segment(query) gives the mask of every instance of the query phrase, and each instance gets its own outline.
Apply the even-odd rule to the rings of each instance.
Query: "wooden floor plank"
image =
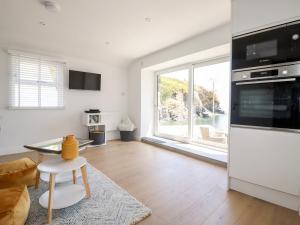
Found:
[[[252,198],[234,191],[230,191],[229,193],[228,191],[228,197],[224,203],[211,214],[206,220],[203,224],[204,225],[234,225],[235,223],[247,209],[248,208],[250,203],[251,203]]]

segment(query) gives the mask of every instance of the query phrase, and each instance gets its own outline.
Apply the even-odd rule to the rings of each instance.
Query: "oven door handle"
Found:
[[[268,80],[256,81],[240,82],[236,83],[236,85],[240,85],[255,84],[268,83],[283,82],[289,82],[296,81],[296,78],[287,78],[289,79],[284,79]]]

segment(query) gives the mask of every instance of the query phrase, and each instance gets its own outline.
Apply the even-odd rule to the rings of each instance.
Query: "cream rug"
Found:
[[[53,219],[52,224],[57,225],[131,225],[135,224],[151,214],[151,210],[145,206],[140,202],[98,170],[95,168],[88,164],[87,169],[89,182],[91,190],[91,198],[82,200],[78,203],[72,206],[63,209],[53,210]],[[42,208],[39,203],[39,198],[44,192],[48,190],[48,183],[41,181],[40,187],[37,191],[34,187],[30,187],[29,190],[31,201],[31,206],[28,218],[26,222],[27,225],[36,225],[47,224],[47,209]],[[82,178],[78,178],[78,183],[82,184]]]

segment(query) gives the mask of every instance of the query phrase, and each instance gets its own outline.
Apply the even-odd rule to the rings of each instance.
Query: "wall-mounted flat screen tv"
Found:
[[[79,71],[69,70],[69,89],[91,90],[101,90],[101,74],[99,74],[84,72]]]

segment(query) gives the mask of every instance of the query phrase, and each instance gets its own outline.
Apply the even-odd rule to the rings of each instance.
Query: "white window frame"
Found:
[[[198,61],[169,68],[157,71],[154,72],[155,78],[155,83],[154,94],[155,98],[154,103],[155,101],[154,108],[154,136],[182,142],[184,143],[195,144],[202,146],[205,146],[199,142],[198,142],[193,139],[193,121],[192,114],[193,110],[194,76],[194,69],[199,67],[216,64],[224,62],[230,62],[230,55],[223,55],[218,57],[213,58],[202,61]],[[189,69],[189,82],[188,105],[189,108],[188,113],[188,137],[181,137],[165,134],[159,133],[158,130],[159,117],[158,112],[158,89],[159,75],[166,73],[178,71],[178,70]],[[211,148],[215,148],[212,145]],[[230,112],[229,115],[230,118]]]
[[[38,75],[39,79],[36,81],[32,80],[20,79],[19,73],[17,78],[12,78],[12,76],[17,76],[13,73],[11,68],[9,70],[9,102],[8,109],[13,110],[24,110],[29,109],[27,110],[35,109],[39,110],[39,109],[43,110],[52,109],[64,109],[64,81],[66,69],[66,63],[60,60],[50,57],[37,55],[29,53],[12,50],[8,50],[9,62],[9,67],[11,67],[11,61],[11,57],[18,57],[29,58],[39,61],[39,67],[41,67],[41,61],[52,63],[56,63],[62,65],[62,73],[57,75],[61,75],[61,77],[58,77],[55,82],[48,81],[44,81],[40,80],[41,71]],[[12,101],[15,101],[12,90],[11,89],[13,84],[17,84],[20,87],[21,84],[33,85],[38,87],[38,106],[20,106],[20,89],[18,92],[18,102],[16,106]],[[57,87],[59,93],[57,97],[58,105],[54,106],[41,106],[41,86],[53,87]],[[19,70],[19,68],[16,69]]]

